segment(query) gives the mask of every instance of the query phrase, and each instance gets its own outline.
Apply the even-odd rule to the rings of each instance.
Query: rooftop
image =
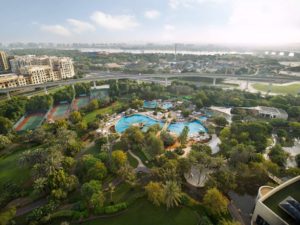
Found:
[[[286,199],[286,198],[290,196],[299,202],[300,202],[300,180],[298,179],[297,181],[279,190],[265,199],[264,201],[263,199],[263,203],[276,214],[289,224],[292,225],[296,225],[297,223],[295,220],[279,207],[279,203]]]

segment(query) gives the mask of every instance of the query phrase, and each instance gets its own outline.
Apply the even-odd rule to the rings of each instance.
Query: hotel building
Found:
[[[283,183],[276,187],[264,186],[260,187],[258,193],[256,205],[254,211],[252,218],[251,225],[300,225],[300,175]]]

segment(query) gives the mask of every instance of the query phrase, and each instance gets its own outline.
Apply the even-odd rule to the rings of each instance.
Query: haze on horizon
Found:
[[[23,1],[15,0],[7,1],[1,0],[0,25],[1,29],[0,42],[4,43],[15,42],[62,42],[66,43],[83,42],[87,43],[114,42],[144,43],[148,42],[155,43],[167,43],[174,42],[204,44],[282,45],[300,43],[300,0],[154,0],[150,1],[144,0],[135,1],[127,0],[110,1],[106,0],[53,0],[49,1],[29,0]]]

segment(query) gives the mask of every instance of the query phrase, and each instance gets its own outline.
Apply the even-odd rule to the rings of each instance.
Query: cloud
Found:
[[[100,11],[95,11],[91,16],[91,20],[95,22],[98,25],[106,29],[111,30],[126,30],[134,28],[138,26],[139,26],[139,24],[136,20],[134,16],[130,15],[113,15],[104,13]]]
[[[206,3],[217,3],[226,2],[230,2],[233,0],[169,0],[168,4],[172,9],[176,9],[182,7],[188,8],[192,7],[197,4]]]
[[[165,24],[167,25],[164,25],[164,29],[167,31],[171,31],[175,30],[175,26],[169,24]]]
[[[145,12],[144,15],[146,18],[151,19],[155,19],[159,17],[160,16],[160,12],[156,10],[149,10]]]
[[[63,36],[70,36],[71,34],[71,33],[68,29],[61,25],[42,25],[40,28],[42,31],[58,35]]]
[[[91,24],[87,22],[79,21],[81,20],[71,19],[67,19],[67,22],[71,25],[72,29],[73,32],[77,33],[81,33],[89,31],[94,31],[96,30],[94,26]]]

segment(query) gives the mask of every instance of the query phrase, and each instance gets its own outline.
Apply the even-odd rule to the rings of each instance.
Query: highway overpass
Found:
[[[101,80],[113,80],[126,79],[141,80],[141,81],[145,80],[149,81],[154,78],[158,78],[163,79],[167,83],[169,78],[184,77],[191,77],[208,78],[212,79],[213,84],[215,84],[217,79],[236,79],[250,81],[256,81],[274,83],[283,83],[295,81],[300,81],[300,77],[285,76],[279,75],[274,76],[272,75],[268,76],[256,75],[242,75],[208,74],[193,73],[173,74],[139,74],[141,75],[134,74],[112,73],[96,72],[88,74],[84,78],[64,80],[52,82],[48,82],[43,84],[23,86],[3,89],[0,89],[0,93],[8,93],[14,91],[22,90],[28,88],[32,89],[33,88],[44,88],[56,86],[69,85],[76,84],[74,83],[91,82]]]

